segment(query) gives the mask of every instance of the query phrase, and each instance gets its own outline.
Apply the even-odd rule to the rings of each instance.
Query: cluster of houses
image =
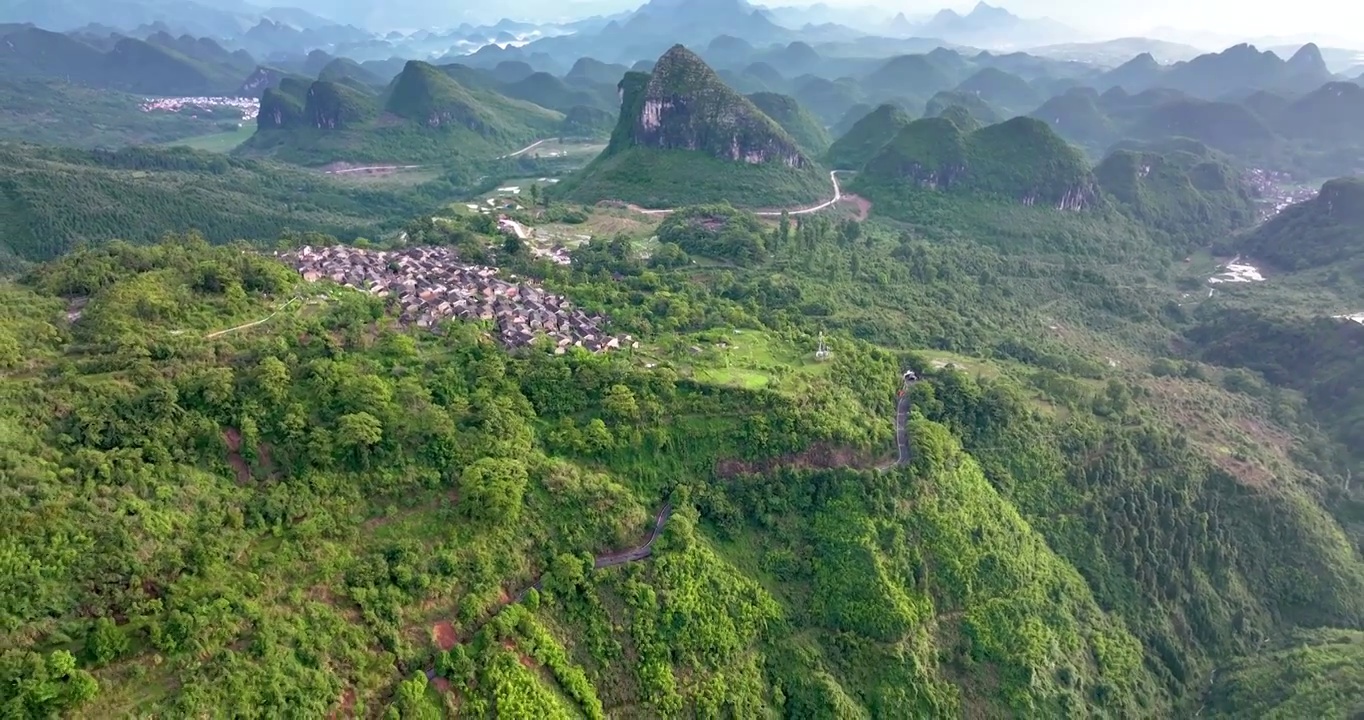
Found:
[[[222,108],[234,108],[240,111],[244,122],[255,120],[259,113],[259,99],[244,97],[220,97],[199,96],[195,97],[171,97],[145,98],[139,109],[144,112],[167,112],[178,113],[186,109],[207,111]]]
[[[540,337],[548,337],[559,354],[576,345],[595,353],[639,345],[631,336],[610,336],[601,328],[605,320],[573,307],[566,298],[547,292],[527,281],[509,282],[498,277],[496,268],[465,264],[451,248],[420,246],[390,252],[342,246],[317,248],[307,247],[281,255],[281,259],[292,264],[306,281],[330,280],[344,286],[364,290],[395,305],[401,321],[425,328],[453,319],[493,321],[499,341],[510,347],[525,347]]]
[[[1290,174],[1279,171],[1252,168],[1243,174],[1243,178],[1260,197],[1262,220],[1272,217],[1293,204],[1310,200],[1318,194],[1318,188],[1296,184]]]

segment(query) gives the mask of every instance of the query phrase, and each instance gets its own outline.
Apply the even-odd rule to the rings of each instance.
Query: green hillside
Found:
[[[571,86],[563,80],[546,73],[534,73],[519,81],[500,86],[499,91],[509,97],[526,101],[547,108],[565,112],[574,107],[582,106],[605,110],[615,110],[618,100],[613,90],[615,85],[597,86],[589,89]]]
[[[345,189],[310,174],[184,149],[137,148],[113,152],[44,149],[28,146],[0,146],[0,219],[0,265],[17,259],[42,260],[56,256],[83,242],[96,243],[116,238],[148,243],[168,233],[197,229],[213,242],[224,243],[239,239],[272,238],[287,230],[319,230],[349,237],[376,235],[432,202],[419,195]]]
[[[233,94],[253,63],[240,64],[230,58],[194,57],[185,54],[173,43],[159,44],[129,37],[121,38],[106,52],[66,35],[26,26],[9,26],[0,30],[0,69],[7,80],[30,80],[59,81],[94,88],[144,94],[171,95],[214,95]],[[189,51],[197,52],[202,49],[192,44]]]
[[[1185,137],[1197,140],[1209,146],[1226,152],[1239,153],[1253,152],[1274,145],[1275,133],[1262,120],[1244,106],[1232,103],[1182,100],[1163,104],[1142,116],[1133,127],[1132,136],[1147,139],[1166,137]]]
[[[342,130],[361,126],[377,117],[377,111],[372,96],[343,83],[321,80],[312,84],[308,89],[301,120],[303,126],[325,130]]]
[[[1045,99],[1023,78],[996,68],[989,67],[981,70],[972,75],[955,88],[956,92],[975,96],[985,102],[1014,114],[1020,114],[1036,108]]]
[[[1275,115],[1278,120],[1277,127],[1288,137],[1304,139],[1327,143],[1357,146],[1364,144],[1364,127],[1360,121],[1364,116],[1364,88],[1354,83],[1332,82],[1296,100]]]
[[[813,157],[823,155],[830,147],[832,140],[824,126],[807,111],[793,97],[767,92],[759,92],[746,97],[760,110],[775,121],[805,150]]]
[[[538,139],[558,134],[563,121],[563,114],[486,90],[465,87],[437,66],[413,61],[393,80],[383,97],[370,96],[348,85],[318,80],[304,90],[300,82],[286,80],[263,95],[257,133],[237,151],[248,156],[262,156],[305,165],[321,165],[334,162],[389,164],[408,163],[446,165],[487,162]]]
[[[897,106],[887,104],[879,106],[856,122],[847,132],[833,143],[826,156],[829,163],[833,168],[851,170],[860,169],[905,128],[911,121],[910,116]]]
[[[195,108],[176,112],[142,112],[143,96],[108,90],[97,90],[55,81],[31,80],[0,80],[0,140],[86,148],[165,143],[210,133],[245,122],[239,110]]]
[[[565,113],[565,117],[559,135],[572,138],[604,138],[608,137],[616,122],[616,116],[612,113],[594,107],[576,106],[568,109]]]
[[[791,95],[825,125],[837,122],[853,107],[864,102],[862,90],[858,84],[850,80],[833,81],[824,78],[808,77],[797,80]]]
[[[1022,117],[969,132],[947,118],[928,118],[912,122],[866,164],[853,185],[857,192],[898,205],[910,194],[926,190],[989,196],[1027,205],[1050,206],[1068,210],[1084,209],[1099,202],[1097,187],[1083,156],[1038,120]]]
[[[655,208],[669,208],[688,204],[728,202],[737,206],[784,207],[813,202],[833,194],[826,173],[784,129],[749,100],[726,86],[701,59],[679,44],[662,55],[651,74],[629,72],[621,82],[621,112],[607,149],[582,171],[567,179],[558,190],[562,196],[579,202],[620,201]]]
[[[1058,134],[1070,141],[1092,150],[1101,150],[1113,142],[1117,134],[1113,121],[1099,106],[1100,98],[1093,90],[1084,88],[1070,90],[1063,94],[1049,99],[1029,115],[1049,124]]]
[[[1235,718],[1255,717],[1270,720],[1287,720],[1310,717],[1324,718],[1328,717],[1351,718],[1364,714],[1364,633],[1334,630],[1305,633],[1295,639],[1294,646],[1259,657],[1237,662],[1218,677],[1207,699],[1208,717]]]
[[[953,108],[959,108],[981,125],[995,124],[1004,121],[1006,113],[986,101],[977,95],[964,93],[956,91],[943,91],[935,94],[925,105],[924,117],[939,117],[945,115]]]
[[[318,74],[318,80],[340,83],[348,82],[354,86],[368,88],[382,88],[387,81],[370,71],[362,67],[354,61],[347,58],[336,58],[327,64]]]
[[[937,43],[923,38],[854,38],[834,24],[787,31],[798,11],[723,2],[659,0],[608,26],[479,51],[464,66],[392,61],[355,67],[335,44],[288,61],[311,76],[249,72],[263,105],[250,142],[230,155],[160,147],[95,150],[0,143],[0,532],[0,717],[8,718],[321,718],[571,720],[1187,720],[1360,720],[1364,715],[1364,482],[1364,293],[1364,178],[1343,176],[1307,193],[1312,169],[1356,166],[1355,95],[1320,79],[1345,52],[1306,46],[1289,60],[1245,46],[1166,66],[1147,53],[1111,72],[1022,52],[901,54]],[[0,117],[55,138],[134,136],[145,128],[110,110],[127,94],[18,75],[4,97],[33,105]],[[201,73],[250,61],[245,53],[148,25],[147,56]],[[103,61],[119,41],[100,27],[57,39],[0,24],[0,69],[13,68],[6,36],[68,49],[69,59],[25,54],[30,66]],[[675,31],[710,42],[709,57],[757,71],[720,75],[679,44],[641,73],[579,56],[628,59],[672,45]],[[930,24],[956,36],[975,26],[1031,22],[983,4],[966,17],[943,11]],[[1063,93],[1024,117],[982,124],[1020,85]],[[322,38],[351,28],[291,29],[281,8],[247,37]],[[1042,53],[1183,52],[1171,45],[1127,39]],[[465,29],[384,39],[396,44],[462,43]],[[1231,258],[1260,270],[1254,282],[1227,282]],[[835,143],[824,127],[865,102]],[[499,22],[502,46],[534,26]],[[588,168],[566,172],[608,136]],[[1081,87],[1124,80],[1138,92]],[[45,112],[73,128],[44,128]]]
[[[1285,270],[1302,270],[1327,266],[1345,261],[1356,263],[1364,260],[1364,179],[1349,178],[1330,181],[1323,185],[1319,194],[1313,200],[1290,207],[1266,223],[1235,242],[1236,250]]]
[[[1094,173],[1100,187],[1138,220],[1188,242],[1190,247],[1203,246],[1209,236],[1220,237],[1253,224],[1257,219],[1258,211],[1250,190],[1241,179],[1238,170],[1204,147],[1200,153],[1162,153],[1119,150],[1106,157],[1095,169]]]
[[[957,84],[945,71],[924,55],[906,55],[893,58],[863,79],[861,85],[869,96],[879,99],[896,98],[926,99],[941,91],[950,89]]]
[[[7,525],[32,529],[5,538],[15,567],[0,606],[5,702],[30,714],[198,716],[285,707],[311,715],[584,717],[1058,717],[1189,717],[1202,714],[1331,717],[1354,697],[1352,639],[1364,622],[1364,563],[1314,467],[1334,461],[1300,408],[1253,379],[1234,386],[1219,369],[1179,359],[1198,372],[1158,372],[1125,327],[1158,334],[1169,288],[1118,286],[1171,263],[1124,217],[999,205],[998,221],[1044,216],[1076,224],[1065,266],[1033,248],[972,233],[967,216],[950,226],[837,223],[818,216],[775,228],[726,208],[690,208],[659,225],[583,244],[568,268],[537,268],[466,220],[421,218],[405,227],[410,242],[480,247],[503,266],[541,278],[643,342],[637,354],[503,350],[477,324],[445,323],[438,334],[399,324],[383,299],[332,285],[308,285],[271,257],[178,236],[151,248],[118,243],[77,251],[0,289],[0,422],[8,468],[35,490],[0,506]],[[896,394],[904,367],[918,371],[907,429],[913,460],[894,467]],[[679,263],[675,250],[721,260],[758,238],[761,262]],[[960,139],[996,151],[1001,140],[980,131]],[[832,358],[811,358],[817,332],[826,333]],[[655,533],[647,558],[615,564]],[[637,245],[658,234],[648,258]]]

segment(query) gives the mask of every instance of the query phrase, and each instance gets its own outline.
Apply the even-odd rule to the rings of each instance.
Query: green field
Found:
[[[226,153],[232,151],[243,143],[255,133],[255,124],[248,123],[242,125],[238,130],[230,132],[218,132],[186,138],[164,144],[168,146],[185,146],[204,151]]]

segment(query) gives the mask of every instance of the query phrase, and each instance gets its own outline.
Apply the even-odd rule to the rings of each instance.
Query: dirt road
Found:
[[[792,216],[796,216],[815,213],[826,209],[842,201],[844,197],[837,175],[846,171],[836,170],[830,172],[829,177],[834,191],[832,199],[817,205],[792,209],[755,211],[755,215],[762,217],[778,217],[785,213]],[[666,215],[674,212],[677,208],[659,209],[647,209],[633,205],[627,205],[630,210],[648,215]]]

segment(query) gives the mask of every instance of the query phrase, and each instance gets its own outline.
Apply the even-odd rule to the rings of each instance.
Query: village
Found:
[[[195,110],[209,111],[221,108],[232,108],[240,111],[242,122],[254,121],[259,114],[259,98],[195,96],[197,97],[171,97],[145,98],[140,107],[141,112],[165,112],[178,113],[188,109]]]
[[[1296,183],[1288,173],[1257,168],[1252,168],[1243,174],[1243,179],[1260,198],[1260,221],[1269,219],[1291,205],[1311,199],[1317,195],[1318,187]]]
[[[496,338],[509,348],[526,347],[542,337],[548,338],[557,354],[563,354],[571,347],[581,347],[593,353],[640,346],[631,336],[610,336],[602,329],[606,319],[575,308],[566,298],[547,292],[527,280],[512,282],[499,278],[497,268],[463,263],[451,248],[422,246],[393,251],[371,250],[337,245],[320,248],[308,246],[279,256],[293,266],[307,282],[327,280],[383,298],[395,306],[401,322],[432,329],[442,322],[454,320],[488,320],[496,326]]]

